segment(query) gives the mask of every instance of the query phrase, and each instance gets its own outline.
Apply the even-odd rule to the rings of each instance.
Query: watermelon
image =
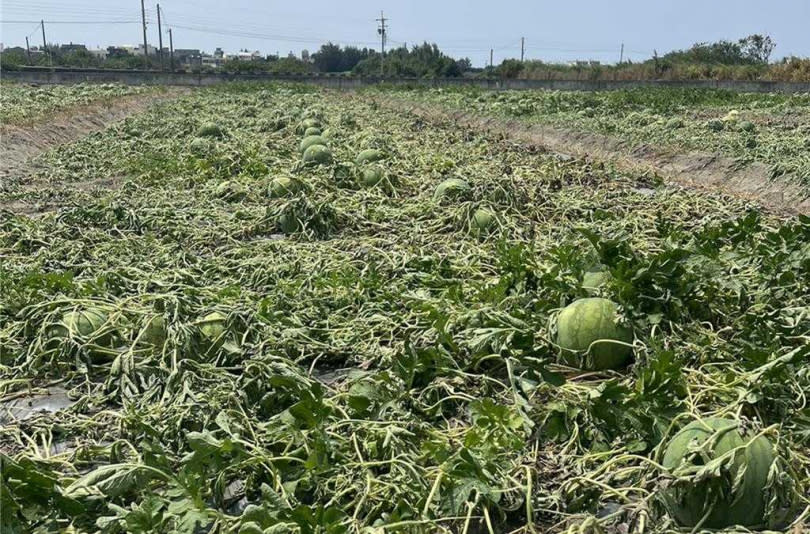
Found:
[[[203,155],[210,150],[210,145],[208,141],[204,138],[197,137],[189,144],[189,149],[193,154],[198,155]]]
[[[739,124],[739,128],[741,131],[748,132],[754,132],[756,128],[754,124],[752,122],[748,121],[744,121]]]
[[[321,134],[321,129],[317,127],[310,127],[305,130],[304,135],[305,137],[322,135]]]
[[[224,136],[224,131],[221,126],[213,122],[209,122],[204,124],[198,129],[197,134],[200,137],[215,137],[220,138]]]
[[[482,233],[488,231],[492,226],[495,221],[495,217],[492,212],[484,208],[478,208],[473,214],[470,221],[470,228],[474,231],[480,232]]]
[[[380,150],[372,148],[370,149],[366,149],[359,153],[356,159],[356,163],[359,165],[379,161],[385,158],[384,153]]]
[[[140,338],[144,342],[157,348],[162,348],[166,341],[168,334],[164,319],[158,315],[153,316],[147,321]]]
[[[292,213],[283,213],[278,219],[277,223],[279,228],[283,233],[287,234],[291,234],[297,232],[301,226],[299,221],[297,217]]]
[[[217,345],[223,340],[226,333],[226,327],[227,317],[222,313],[217,311],[208,314],[196,322],[203,345],[210,349]]]
[[[300,122],[295,131],[300,134],[304,134],[308,128],[320,128],[320,123],[317,119],[313,118],[307,118]]]
[[[632,353],[632,347],[625,345],[633,343],[633,330],[618,323],[617,305],[611,301],[603,298],[584,298],[574,302],[561,311],[557,319],[557,343],[562,350],[562,359],[567,365],[590,370],[616,369],[626,364]]]
[[[722,418],[708,418],[691,422],[672,438],[665,449],[662,465],[679,479],[661,493],[661,499],[670,515],[679,526],[691,528],[699,524],[703,528],[720,529],[737,525],[748,527],[760,527],[768,525],[770,521],[765,515],[769,498],[768,485],[768,473],[775,459],[774,450],[769,440],[763,436],[754,437],[752,433],[741,431],[739,421]],[[733,450],[737,451],[719,472],[707,475],[697,476],[698,471],[708,463]],[[699,452],[693,452],[698,447],[703,447]]]
[[[301,142],[299,148],[300,153],[304,153],[309,147],[316,145],[320,145],[327,146],[327,140],[319,135],[314,135],[305,137]]]
[[[280,176],[272,179],[268,188],[268,193],[271,198],[279,198],[295,194],[302,190],[305,185],[297,179],[287,176]]]
[[[332,162],[332,152],[325,146],[317,144],[307,148],[303,154],[303,162],[311,164],[327,164]]]
[[[97,308],[87,308],[82,310],[73,310],[63,314],[59,323],[50,327],[45,335],[48,339],[47,346],[52,349],[58,347],[63,341],[71,339],[81,344],[90,346],[87,351],[93,363],[104,363],[110,361],[116,354],[101,349],[112,349],[117,333],[112,329],[106,327],[109,320],[107,313]]]
[[[218,185],[215,193],[217,197],[229,201],[242,201],[247,195],[247,191],[242,185],[237,182],[231,181],[225,181]]]
[[[383,179],[385,177],[385,173],[381,167],[375,165],[367,167],[362,170],[361,180],[361,184],[366,187],[373,187],[380,183]]]
[[[62,315],[60,323],[50,327],[48,331],[48,338],[56,340],[74,338],[84,343],[91,342],[95,344],[104,346],[109,345],[113,337],[113,332],[102,329],[108,321],[108,315],[102,310],[95,308],[88,308],[83,310],[73,310]]]
[[[722,120],[718,119],[712,119],[707,122],[707,127],[711,130],[717,132],[722,131],[724,128],[724,123]]]
[[[466,195],[471,189],[468,183],[462,179],[454,178],[444,180],[436,188],[433,196],[434,200],[440,200],[444,198],[460,198]]]

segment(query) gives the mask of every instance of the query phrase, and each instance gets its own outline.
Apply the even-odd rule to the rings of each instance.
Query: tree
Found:
[[[361,49],[348,46],[344,48],[330,42],[321,46],[320,50],[311,56],[317,70],[321,72],[343,72],[350,71],[361,61],[376,53],[368,48]]]
[[[765,36],[758,34],[753,34],[739,41],[743,54],[755,62],[760,63],[768,63],[771,55],[776,45],[770,36]]]
[[[499,77],[512,79],[517,78],[522,71],[523,71],[524,65],[521,61],[514,59],[506,59],[496,68],[496,72]]]

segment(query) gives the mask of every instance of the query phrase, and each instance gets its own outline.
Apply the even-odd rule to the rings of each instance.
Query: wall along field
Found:
[[[802,532],[810,520],[810,413],[805,396],[810,389],[810,218],[771,213],[739,199],[681,188],[589,161],[561,157],[476,129],[428,124],[417,116],[381,108],[368,96],[292,86],[225,85],[181,95],[94,134],[37,156],[30,174],[11,178],[0,195],[0,205],[43,198],[51,185],[92,183],[101,177],[126,177],[114,188],[65,188],[55,209],[32,218],[4,208],[0,222],[0,391],[3,408],[1,433],[3,532],[165,532],[280,533],[486,532],[661,533],[712,527],[737,532],[767,528]]]

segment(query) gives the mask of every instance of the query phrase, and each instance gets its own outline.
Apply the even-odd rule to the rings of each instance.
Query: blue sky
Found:
[[[494,62],[520,55],[520,37],[526,37],[526,58],[554,61],[594,59],[612,63],[618,60],[621,43],[625,43],[625,58],[641,60],[649,57],[654,49],[661,53],[700,41],[735,39],[753,33],[769,33],[778,44],[774,57],[789,55],[810,56],[810,0],[705,0],[655,1],[645,0],[583,1],[473,0],[356,1],[314,0],[277,2],[250,0],[161,0],[163,23],[173,27],[175,48],[202,48],[210,51],[219,46],[230,52],[245,48],[265,53],[314,51],[327,40],[344,44],[379,47],[375,18],[379,17],[381,8],[390,20],[389,46],[426,41],[435,42],[454,57],[470,57],[475,65],[482,66],[489,60],[489,49],[494,47]],[[35,21],[45,18],[48,42],[76,42],[105,47],[116,44],[136,44],[142,41],[139,0],[104,2],[93,0],[0,0],[0,39],[6,46],[23,45],[27,34],[33,44],[41,43],[41,33]],[[158,42],[155,0],[147,0],[148,38],[150,44]]]

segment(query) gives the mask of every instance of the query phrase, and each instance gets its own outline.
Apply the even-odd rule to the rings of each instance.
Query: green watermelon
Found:
[[[725,124],[722,120],[718,119],[712,119],[707,122],[707,127],[711,130],[716,132],[723,131]]]
[[[772,445],[766,437],[760,436],[752,440],[751,432],[742,433],[737,420],[718,418],[708,418],[690,423],[671,439],[665,450],[662,465],[675,476],[687,479],[676,481],[661,493],[662,500],[671,517],[682,527],[692,528],[699,524],[704,528],[720,529],[737,525],[748,527],[766,527],[770,522],[765,516],[768,499],[768,474],[775,457]],[[742,447],[729,464],[721,472],[705,477],[694,476],[703,466],[738,447]],[[690,452],[699,446],[703,447],[699,453]],[[738,481],[738,487],[734,488],[734,481]]]
[[[303,154],[303,159],[304,163],[315,164],[327,164],[332,162],[332,152],[325,146],[316,144],[307,148]]]
[[[305,135],[305,137],[321,135],[321,129],[317,127],[310,127],[305,130],[304,137]]]
[[[168,334],[165,322],[162,316],[157,315],[153,316],[147,321],[140,338],[144,342],[157,348],[162,348],[166,341]]]
[[[226,331],[226,327],[227,317],[222,313],[217,311],[208,314],[196,322],[197,327],[201,336],[201,340],[206,347],[211,348],[223,341]]]
[[[247,195],[247,191],[242,185],[237,182],[231,181],[225,181],[218,185],[215,193],[217,197],[229,201],[242,201]]]
[[[359,153],[356,159],[356,163],[359,165],[379,161],[385,158],[384,154],[381,150],[370,148],[372,149],[366,149]]]
[[[483,233],[489,230],[495,222],[495,217],[492,212],[484,208],[478,208],[473,214],[470,221],[470,226],[472,230]]]
[[[632,353],[632,347],[623,345],[633,343],[633,334],[631,329],[618,324],[617,305],[609,300],[601,298],[586,298],[577,300],[562,310],[557,319],[557,343],[562,350],[562,358],[565,363],[574,367],[591,370],[616,369],[626,364]]]
[[[320,128],[320,123],[317,119],[313,118],[307,118],[300,122],[295,131],[300,134],[304,134],[308,128]]]
[[[302,190],[305,185],[297,179],[287,176],[280,176],[272,179],[268,188],[268,193],[271,198],[279,198],[295,194]]]
[[[382,168],[378,166],[369,166],[362,170],[361,180],[361,184],[366,187],[373,187],[380,183],[385,176],[384,172]]]
[[[224,136],[224,132],[223,128],[219,125],[213,122],[209,122],[202,125],[197,132],[198,137],[215,137],[220,138]]]
[[[95,308],[88,308],[83,310],[73,310],[62,315],[60,323],[51,326],[48,331],[48,338],[57,340],[74,338],[84,343],[91,342],[97,345],[104,346],[109,345],[113,337],[113,332],[102,329],[108,321],[108,315],[102,310]]]
[[[319,135],[314,135],[305,137],[301,142],[299,148],[300,153],[304,153],[309,147],[316,145],[328,146],[327,140]]]
[[[754,124],[750,121],[743,121],[739,124],[739,128],[741,131],[748,132],[754,132],[756,128]]]
[[[203,155],[207,153],[210,149],[210,143],[204,138],[197,137],[189,144],[189,149],[193,154],[198,155]]]
[[[278,219],[278,226],[283,233],[287,234],[291,234],[297,232],[301,226],[299,221],[297,217],[292,213],[283,213]]]
[[[460,198],[466,195],[471,189],[468,183],[462,179],[454,178],[444,180],[436,188],[433,196],[434,200],[440,200],[444,198]]]

